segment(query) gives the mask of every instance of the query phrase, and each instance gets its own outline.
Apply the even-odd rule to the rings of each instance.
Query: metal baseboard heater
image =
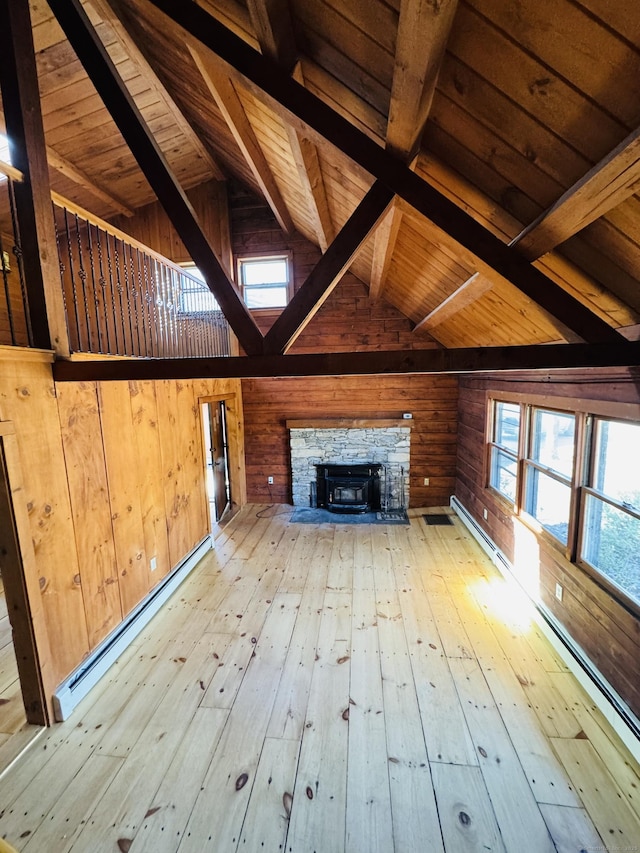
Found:
[[[599,671],[584,651],[573,639],[554,615],[541,601],[533,599],[520,582],[511,563],[465,507],[455,496],[450,496],[450,505],[495,566],[508,581],[516,583],[532,603],[536,622],[548,640],[616,732],[636,760],[640,762],[640,720]]]
[[[78,703],[82,700],[141,631],[186,578],[202,558],[212,547],[212,538],[208,534],[138,606],[59,686],[53,695],[55,721],[61,722],[67,719]]]

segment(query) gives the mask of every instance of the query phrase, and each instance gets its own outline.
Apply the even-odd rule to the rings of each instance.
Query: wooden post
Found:
[[[3,45],[0,54],[0,84],[2,91],[4,112],[13,165],[25,174],[24,182],[15,184],[15,193],[29,314],[32,333],[32,343],[35,347],[54,350],[57,355],[68,356],[70,350],[60,277],[60,273],[52,208],[45,142],[29,9],[29,4],[21,0],[0,0],[0,18],[3,22]]]

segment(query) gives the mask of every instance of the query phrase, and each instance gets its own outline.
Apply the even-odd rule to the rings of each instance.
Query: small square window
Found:
[[[285,255],[254,258],[241,258],[238,262],[239,285],[246,305],[250,308],[279,308],[287,305],[290,297],[289,257]]]

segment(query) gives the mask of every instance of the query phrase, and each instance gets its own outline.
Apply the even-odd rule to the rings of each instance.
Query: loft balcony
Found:
[[[214,296],[202,279],[101,219],[56,194],[52,194],[52,214],[55,225],[60,281],[70,353],[126,357],[171,358],[228,356],[231,350],[230,328]],[[22,244],[15,200],[15,186],[22,181],[21,172],[0,160],[0,346],[37,347],[33,330],[35,317],[29,301]]]

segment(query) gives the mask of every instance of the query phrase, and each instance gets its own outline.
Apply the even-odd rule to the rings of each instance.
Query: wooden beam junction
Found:
[[[224,60],[230,67],[249,81],[273,103],[282,107],[297,120],[334,145],[459,243],[503,276],[582,339],[591,342],[620,341],[621,337],[610,325],[592,312],[578,300],[530,264],[517,250],[506,245],[464,211],[419,177],[403,162],[389,153],[321,100],[299,84],[267,57],[260,54],[195,3],[186,3],[181,0],[147,0],[155,7]]]
[[[193,260],[202,273],[245,352],[254,355],[262,351],[263,337],[240,295],[226,274],[205,234],[187,197],[177,180],[89,20],[79,0],[51,0],[50,6],[74,50],[108,109],[144,174],[170,218]]]
[[[448,374],[477,372],[543,370],[601,367],[633,367],[640,384],[640,341],[623,342],[592,344],[559,344],[416,350],[350,352],[314,354],[267,355],[239,357],[154,359],[113,359],[101,361],[85,361],[59,360],[53,363],[53,377],[55,381],[112,381],[154,379],[229,378],[394,374]]]

